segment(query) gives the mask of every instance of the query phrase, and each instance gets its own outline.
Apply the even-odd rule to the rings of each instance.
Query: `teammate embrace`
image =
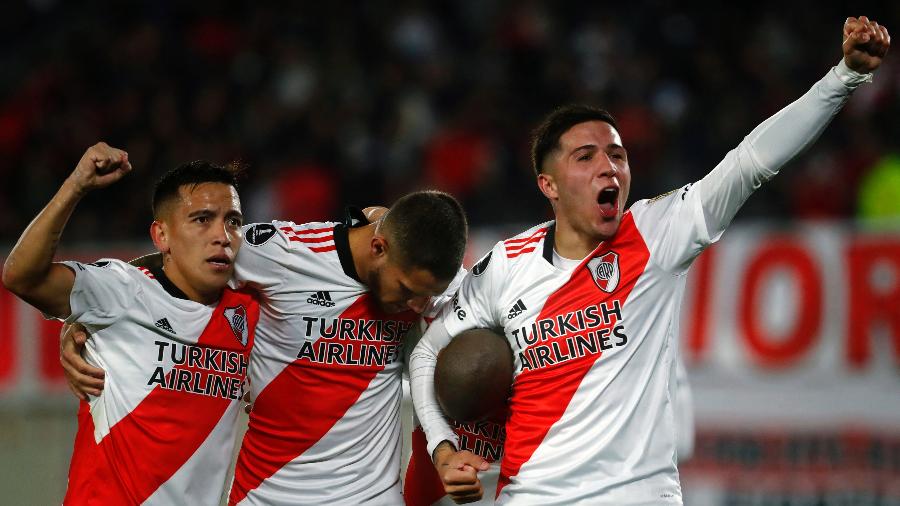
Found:
[[[232,171],[206,163],[184,165],[162,179],[155,196],[151,235],[162,256],[162,268],[140,269],[118,261],[51,263],[55,248],[70,213],[85,192],[111,184],[131,169],[126,153],[101,143],[88,150],[68,180],[24,233],[5,263],[3,282],[12,291],[47,314],[83,324],[93,333],[84,352],[89,363],[68,368],[73,383],[94,393],[82,407],[66,502],[72,504],[217,504],[232,446],[239,386],[248,375],[255,404],[238,459],[228,504],[399,504],[401,361],[404,336],[423,312],[440,312],[410,356],[413,401],[438,475],[421,474],[459,503],[482,499],[480,473],[491,466],[460,444],[459,434],[468,431],[494,446],[506,435],[497,486],[487,494],[503,504],[682,504],[676,463],[675,389],[679,306],[691,261],[718,239],[750,194],[817,138],[859,85],[871,79],[890,45],[887,29],[864,17],[846,19],[842,60],[803,96],[757,127],[702,180],[626,208],[631,178],[627,152],[611,114],[588,106],[568,106],[552,112],[536,131],[531,155],[539,189],[552,204],[556,218],[497,244],[462,281],[454,298],[466,237],[466,219],[456,200],[440,192],[419,192],[400,199],[377,221],[355,211],[344,221],[301,224],[277,221],[243,227]],[[457,333],[474,328],[502,330],[513,352],[515,371],[506,430],[449,424],[435,400],[433,372],[437,354]],[[88,382],[83,371],[105,369],[105,381]],[[440,493],[422,496],[439,502]]]

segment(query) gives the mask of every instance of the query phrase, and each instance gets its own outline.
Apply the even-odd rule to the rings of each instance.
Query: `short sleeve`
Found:
[[[107,327],[114,323],[128,311],[136,299],[141,289],[136,275],[145,276],[138,269],[119,260],[111,259],[104,259],[88,264],[71,261],[62,262],[75,272],[75,280],[70,297],[71,315],[66,319],[66,323],[81,323],[95,330]]]
[[[279,233],[274,222],[272,223],[258,223],[247,225],[243,229],[244,237],[241,249],[236,258],[233,278],[230,284],[232,288],[237,289],[247,286],[264,291],[273,290],[282,283],[283,273],[279,267],[281,263],[277,261],[281,256],[286,255],[286,242],[283,235]]]

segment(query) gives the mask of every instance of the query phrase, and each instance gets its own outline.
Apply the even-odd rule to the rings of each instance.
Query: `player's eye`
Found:
[[[239,218],[236,217],[229,219],[229,225],[233,227],[241,227],[242,225],[242,220]]]
[[[204,224],[209,222],[209,217],[207,216],[198,216],[193,220],[198,223]]]
[[[592,154],[588,153],[583,155],[578,158],[578,161],[588,161],[592,159]]]

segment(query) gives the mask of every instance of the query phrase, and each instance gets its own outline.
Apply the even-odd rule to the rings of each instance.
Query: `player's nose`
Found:
[[[425,296],[411,298],[407,302],[407,306],[412,310],[417,313],[422,313],[425,309],[430,301],[430,297]]]
[[[212,227],[213,231],[213,235],[212,239],[214,244],[219,245],[226,247],[231,244],[231,232],[228,227],[224,220],[216,226]]]
[[[599,176],[611,177],[615,176],[618,171],[615,164],[612,159],[608,156],[601,156],[596,158],[600,159]]]

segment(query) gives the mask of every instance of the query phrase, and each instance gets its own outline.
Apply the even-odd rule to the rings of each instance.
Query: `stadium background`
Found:
[[[469,263],[499,239],[549,217],[549,207],[535,188],[528,161],[528,131],[555,105],[579,100],[605,106],[618,118],[634,173],[631,200],[650,197],[701,177],[756,124],[801,94],[840,58],[840,26],[846,16],[866,14],[900,34],[900,3],[755,2],[752,6],[674,6],[665,2],[401,1],[286,3],[142,2],[116,3],[33,0],[4,6],[0,34],[0,257],[65,178],[86,147],[101,139],[129,151],[135,172],[111,189],[88,196],[78,208],[64,236],[63,257],[133,256],[148,251],[149,193],[155,178],[171,166],[193,159],[241,160],[251,168],[242,195],[249,220],[284,218],[301,222],[339,216],[343,205],[388,203],[408,190],[425,187],[449,190],[465,204],[472,226]],[[687,505],[900,504],[900,62],[896,47],[872,84],[863,87],[815,145],[751,198],[721,244],[702,256],[690,277],[681,343],[694,389],[697,436],[694,457],[681,467]],[[7,504],[52,504],[62,498],[74,427],[75,400],[67,394],[56,359],[56,327],[0,289],[0,489]]]

